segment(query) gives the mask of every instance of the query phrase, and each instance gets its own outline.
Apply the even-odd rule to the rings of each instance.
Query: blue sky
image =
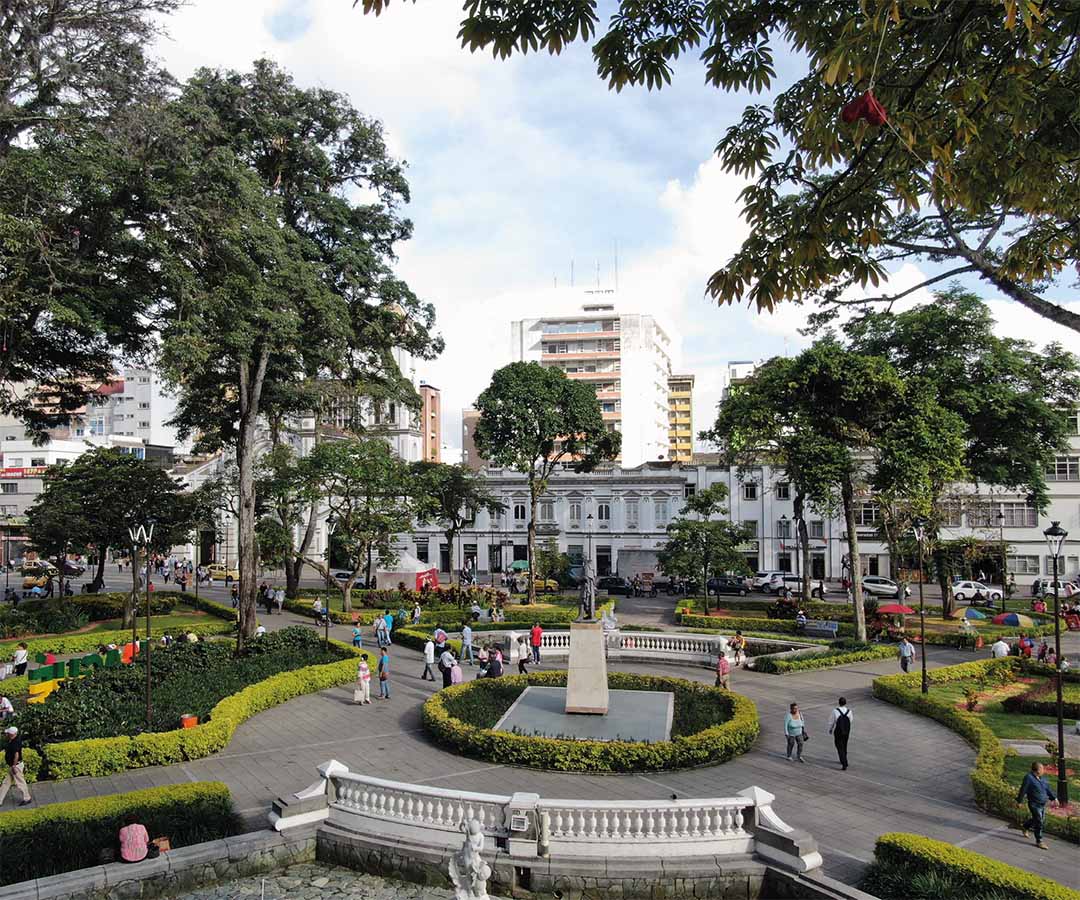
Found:
[[[712,156],[716,142],[754,96],[726,94],[703,84],[703,68],[694,53],[679,62],[673,84],[658,93],[635,88],[613,93],[597,78],[587,46],[577,45],[556,59],[544,54],[499,61],[460,49],[455,36],[460,15],[459,2],[394,3],[380,18],[362,15],[348,0],[193,0],[167,22],[170,34],[158,51],[173,73],[184,78],[198,65],[247,68],[256,57],[269,56],[293,72],[300,84],[329,87],[349,95],[358,110],[383,120],[392,152],[408,161],[415,238],[401,249],[400,271],[421,296],[435,303],[448,348],[440,360],[422,367],[419,375],[443,389],[445,442],[455,447],[460,443],[460,412],[486,384],[493,369],[509,360],[509,322],[564,302],[572,258],[578,285],[595,279],[599,261],[601,286],[612,287],[614,244],[619,243],[620,304],[629,311],[656,312],[684,337],[680,368],[698,375],[695,427],[708,425],[727,359],[757,359],[799,349],[805,311],[790,306],[769,317],[743,308],[718,308],[702,299],[705,279],[735,251],[746,231],[736,198],[743,182],[721,171]],[[1003,300],[993,305],[1005,331],[1044,340],[1051,336],[1041,322]],[[779,55],[780,82],[796,74],[797,60]],[[911,266],[893,280],[899,288],[919,283],[919,272]]]

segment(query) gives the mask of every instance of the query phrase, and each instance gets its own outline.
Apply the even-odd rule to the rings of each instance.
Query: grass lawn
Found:
[[[987,702],[976,712],[999,738],[1046,741],[1046,735],[1036,729],[1034,725],[1056,724],[1056,719],[1048,716],[1013,714],[1004,712],[1000,700]],[[937,685],[931,684],[930,695],[954,705],[958,704],[963,705],[965,700],[964,692],[973,682],[964,681]],[[1017,682],[1013,692],[1030,689],[1031,685],[1024,684]],[[1066,725],[1071,729],[1074,720],[1066,719]]]
[[[216,621],[205,613],[192,611],[183,613],[173,613],[151,617],[151,631],[153,636],[159,636],[166,632],[177,633],[188,626]],[[65,633],[91,634],[122,630],[122,622],[120,618],[92,622],[92,626],[80,631]],[[0,653],[6,648],[12,648],[25,638],[20,637],[0,641]],[[138,635],[145,636],[145,616],[138,619]]]
[[[1007,756],[1005,766],[1005,780],[1016,785],[1018,789],[1024,777],[1030,770],[1031,763],[1037,761],[1048,767],[1056,769],[1056,760],[1046,756],[1034,757]],[[1080,760],[1073,758],[1066,758],[1066,769],[1071,772],[1068,779],[1070,787],[1070,801],[1074,796],[1074,790],[1080,791]],[[1047,774],[1047,778],[1055,792],[1057,787],[1056,774]]]

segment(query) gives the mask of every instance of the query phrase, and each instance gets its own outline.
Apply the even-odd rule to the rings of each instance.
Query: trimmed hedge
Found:
[[[895,657],[898,651],[896,645],[880,645],[868,649],[852,650],[832,649],[790,658],[777,658],[770,656],[756,657],[754,665],[754,671],[772,674],[781,674],[846,665],[850,663],[878,660]]]
[[[338,662],[309,666],[275,675],[223,699],[214,707],[208,720],[192,728],[125,736],[89,739],[49,744],[42,748],[47,777],[57,780],[85,775],[98,776],[146,766],[164,765],[205,757],[224,748],[239,725],[258,713],[299,696],[319,691],[355,680],[358,657],[370,655],[341,642],[331,641],[349,657]]]
[[[908,889],[901,893],[883,893],[878,896],[912,897],[910,890],[912,879],[922,875],[936,876],[954,885],[950,896],[968,896],[996,892],[1017,900],[1080,900],[1080,892],[1046,878],[951,844],[914,834],[892,832],[881,835],[875,843],[875,868],[880,867],[883,876],[881,880],[902,884]],[[870,888],[876,879],[872,873]]]
[[[978,715],[957,708],[951,704],[921,693],[921,672],[879,677],[873,683],[873,696],[915,713],[935,719],[967,740],[976,750],[975,767],[969,772],[976,804],[985,811],[1011,822],[1017,819],[1016,787],[1004,781],[1005,749],[993,732]],[[1015,669],[1019,662],[1014,658],[985,660],[930,670],[927,675],[931,684],[943,684],[970,679],[982,679],[1001,668]],[[1058,816],[1052,807],[1047,808],[1046,831],[1080,844],[1080,818]]]
[[[1057,713],[1055,681],[1051,678],[1043,683],[1033,686],[1030,690],[1002,701],[1002,706],[1005,711],[1011,713],[1055,717]],[[1080,702],[1071,702],[1066,698],[1063,703],[1063,717],[1080,719]]]
[[[95,594],[77,594],[66,600],[85,612],[92,621],[97,621],[122,617],[129,594],[125,592],[110,592]],[[173,592],[154,591],[150,596],[151,615],[163,615],[172,611],[178,600],[178,595]],[[141,592],[138,599],[141,614],[145,616],[145,593]]]
[[[743,617],[723,617],[677,614],[676,618],[682,625],[693,628],[708,628],[719,629],[726,633],[738,630],[767,633],[796,635],[796,625],[793,619],[747,618]],[[837,636],[852,636],[854,632],[854,625],[839,621]]]
[[[0,886],[98,865],[101,849],[118,846],[118,836],[127,814],[134,814],[152,837],[167,836],[173,848],[219,839],[238,832],[239,820],[233,809],[229,789],[221,782],[194,782],[52,804],[31,810],[12,811],[0,816]]]
[[[565,686],[567,672],[546,672],[523,676],[510,676],[497,679],[481,679],[441,690],[424,703],[420,714],[423,726],[436,742],[456,753],[492,762],[571,772],[637,772],[670,770],[724,762],[751,749],[760,729],[756,706],[747,697],[683,679],[612,672],[607,676],[611,689],[667,691],[675,693],[675,730],[714,709],[725,715],[727,720],[663,742],[599,741],[555,739],[498,731],[468,723],[452,714],[471,693],[480,695],[475,699],[477,718],[494,723],[493,714],[506,709],[526,686]]]
[[[122,645],[130,642],[132,633],[130,629],[50,636],[26,641],[31,659],[38,653],[52,652],[59,655],[71,655],[96,652],[101,645],[113,644]],[[226,634],[230,633],[231,628],[214,622],[185,625],[182,629],[174,628],[166,629],[174,633],[188,633],[193,632],[201,637]],[[0,650],[2,652],[12,649],[20,642],[7,642]],[[163,632],[158,628],[152,628],[152,636],[159,638]],[[8,679],[3,682],[5,690],[12,684],[12,680]],[[146,632],[140,629],[138,636],[140,640],[144,638]]]

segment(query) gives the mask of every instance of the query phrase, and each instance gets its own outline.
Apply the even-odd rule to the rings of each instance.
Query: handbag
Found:
[[[804,741],[808,741],[810,740],[810,736],[804,727],[802,732],[802,736]]]

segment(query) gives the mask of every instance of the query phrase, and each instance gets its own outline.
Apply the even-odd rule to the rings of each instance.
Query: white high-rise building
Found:
[[[533,361],[563,370],[570,379],[586,381],[595,387],[607,427],[622,433],[622,466],[631,467],[650,461],[669,459],[668,382],[674,356],[678,354],[678,341],[668,326],[661,325],[655,316],[618,311],[608,292],[597,292],[596,298],[565,314],[511,322],[511,354],[513,361]]]

